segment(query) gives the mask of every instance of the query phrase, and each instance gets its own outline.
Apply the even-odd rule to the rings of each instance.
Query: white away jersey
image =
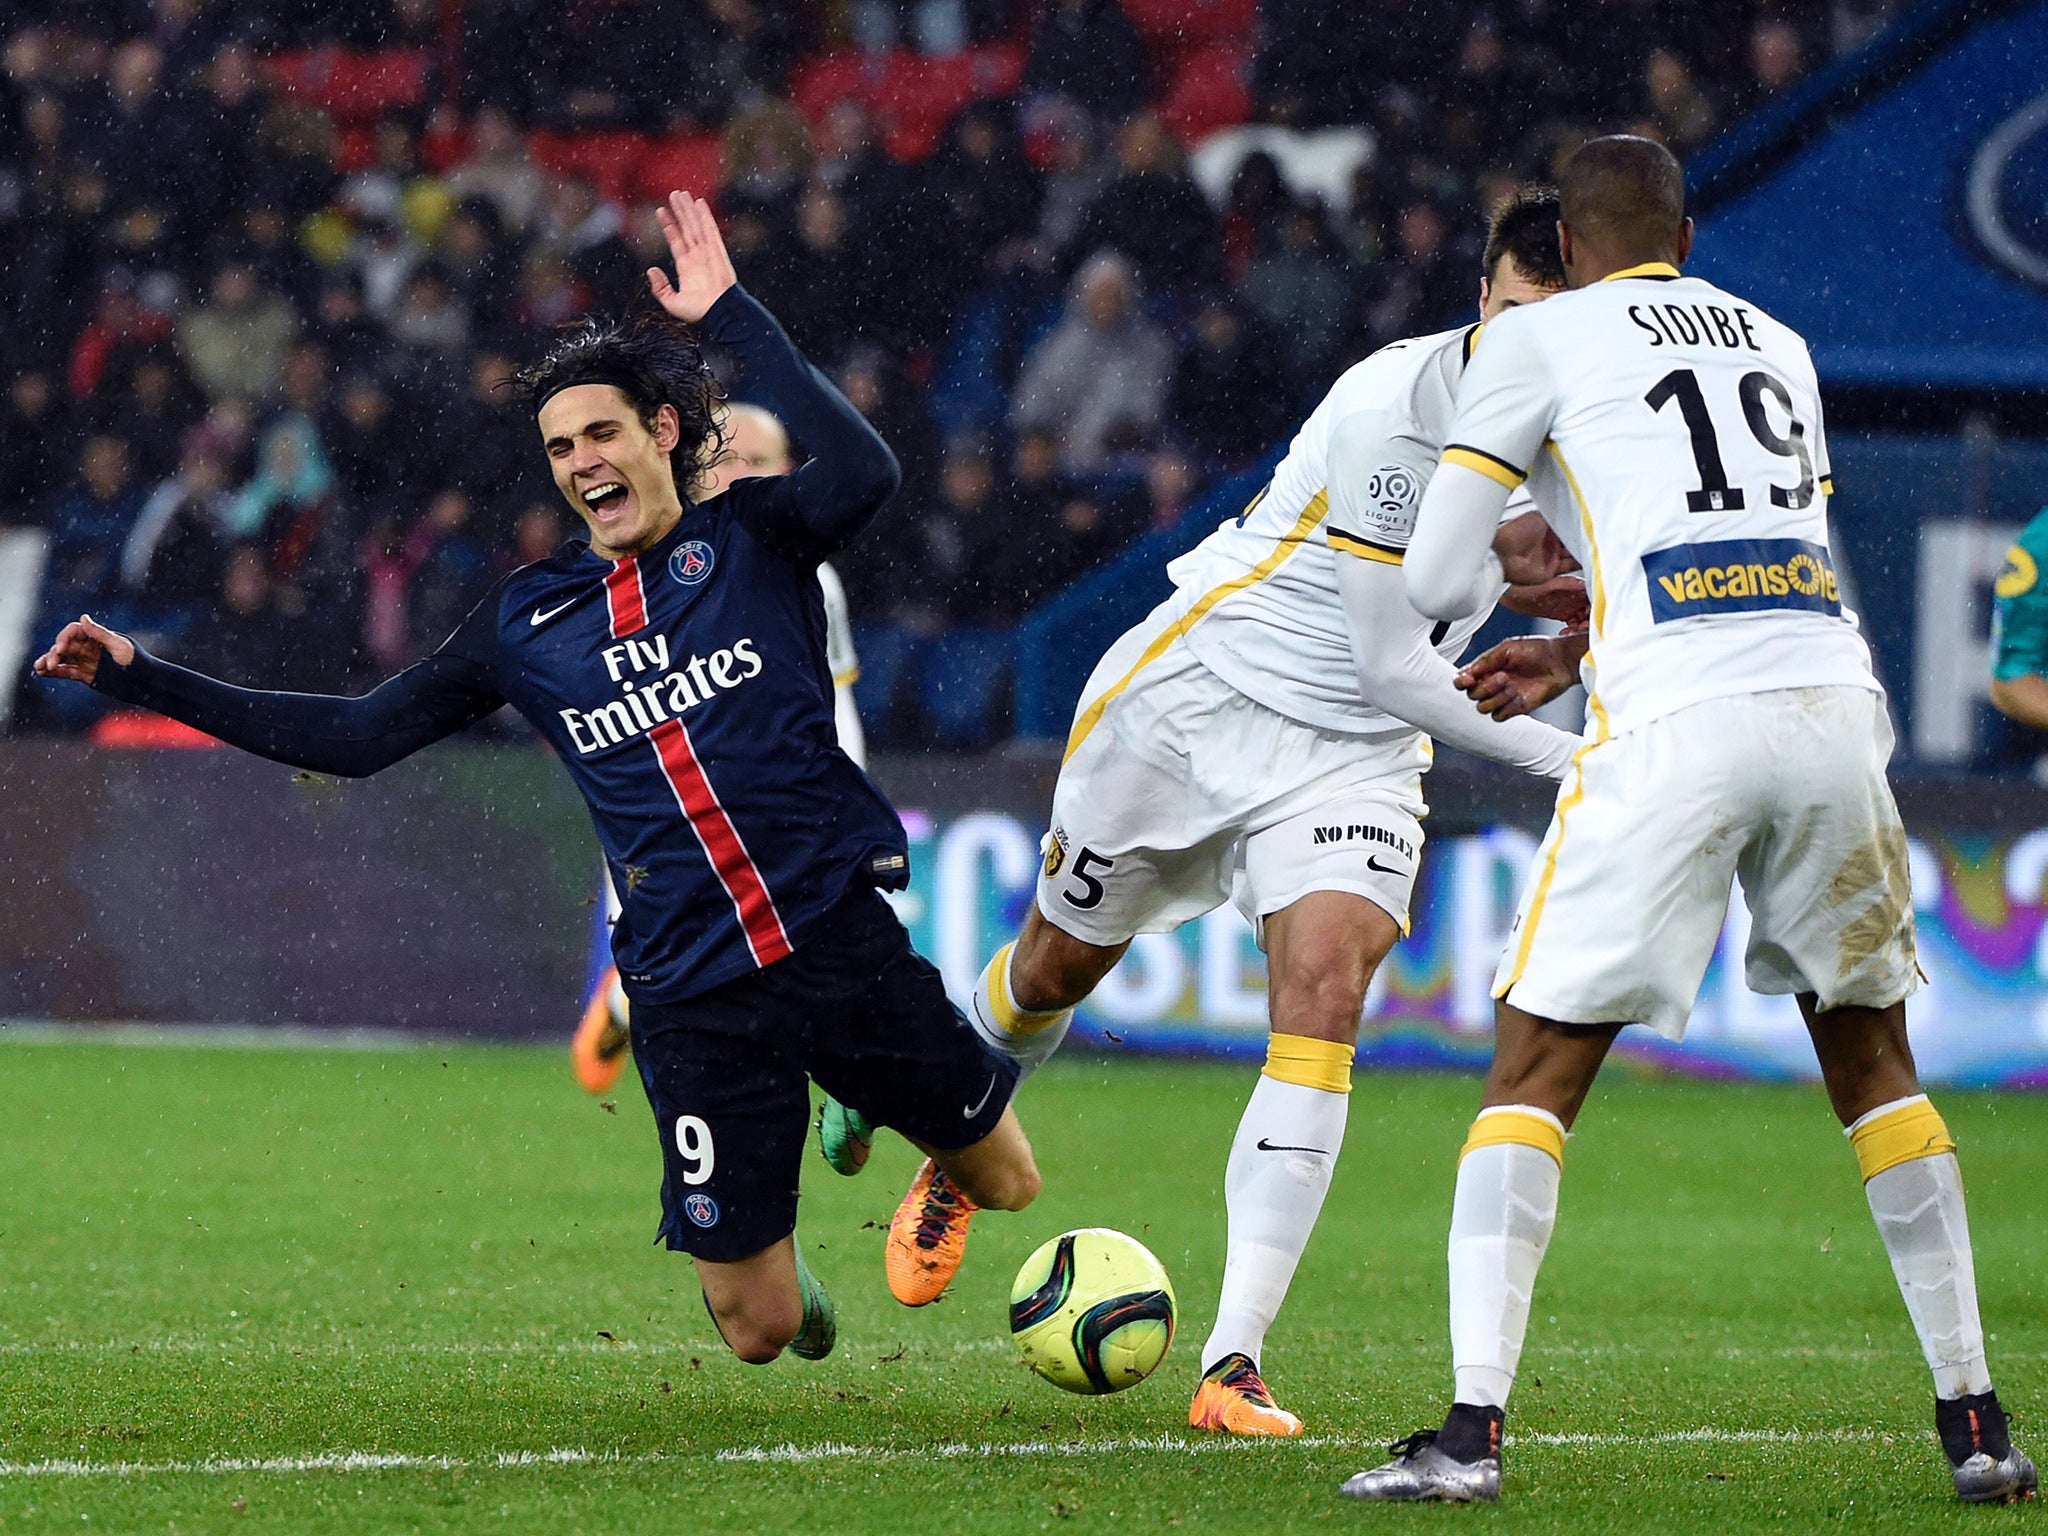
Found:
[[[1759,309],[1669,265],[1655,263],[1502,315],[1490,325],[1463,377],[1444,458],[1514,487],[1526,482],[1552,529],[1586,568],[1593,601],[1588,702],[1594,732],[1616,733],[1710,697],[1834,683],[1878,689],[1854,616],[1841,603],[1828,540],[1826,509],[1831,487],[1816,377],[1804,340]]]
[[[1446,441],[1457,384],[1479,326],[1392,343],[1343,373],[1302,426],[1269,483],[1245,510],[1168,567],[1168,575],[1188,601],[1185,640],[1198,660],[1247,696],[1290,718],[1339,733],[1379,736],[1413,729],[1365,702],[1336,577],[1336,551],[1399,564],[1423,493]],[[1484,612],[1439,629],[1432,635],[1441,654],[1455,661],[1489,614]],[[1531,509],[1525,503],[1509,508],[1512,516]]]

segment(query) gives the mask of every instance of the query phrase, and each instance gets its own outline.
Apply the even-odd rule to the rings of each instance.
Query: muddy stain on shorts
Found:
[[[1907,944],[1911,944],[1910,883],[1904,826],[1895,823],[1880,830],[1875,840],[1854,852],[1846,859],[1828,888],[1828,905],[1838,909],[1848,907],[1867,897],[1875,897],[1862,913],[1844,925],[1838,933],[1838,981],[1845,980],[1901,936],[1902,927]]]

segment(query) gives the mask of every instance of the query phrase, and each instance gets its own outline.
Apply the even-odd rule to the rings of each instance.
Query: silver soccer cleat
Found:
[[[2039,1478],[2031,1460],[2011,1444],[2008,1420],[1995,1392],[1990,1391],[1935,1402],[1936,1430],[1948,1459],[1958,1497],[1965,1502],[1982,1503],[2033,1499]]]
[[[1500,1495],[1501,1463],[1497,1454],[1469,1462],[1457,1461],[1436,1448],[1437,1431],[1431,1430],[1414,1434],[1390,1447],[1397,1455],[1387,1464],[1358,1473],[1342,1484],[1341,1493],[1347,1497],[1377,1501],[1496,1502]]]
[[[2038,1480],[2036,1468],[2030,1459],[2014,1446],[2003,1459],[1995,1459],[1987,1452],[1979,1451],[1951,1469],[1958,1497],[1965,1502],[2006,1502],[2034,1498]]]

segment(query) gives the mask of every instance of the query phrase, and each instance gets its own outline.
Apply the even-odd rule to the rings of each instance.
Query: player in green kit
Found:
[[[2048,586],[2041,580],[2041,568],[2048,563],[2048,508],[2035,516],[2007,553],[2006,564],[1994,586],[1992,642],[1993,657],[1990,696],[1995,707],[2014,720],[2038,730],[2048,730]]]

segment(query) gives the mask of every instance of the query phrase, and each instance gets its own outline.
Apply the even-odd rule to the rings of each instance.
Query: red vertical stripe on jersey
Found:
[[[605,578],[605,584],[612,639],[622,638],[647,626],[647,616],[637,558],[627,557],[616,562]]]
[[[757,965],[767,966],[794,951],[761,876],[696,757],[686,728],[673,717],[649,732],[668,782],[720,881],[734,905]]]

